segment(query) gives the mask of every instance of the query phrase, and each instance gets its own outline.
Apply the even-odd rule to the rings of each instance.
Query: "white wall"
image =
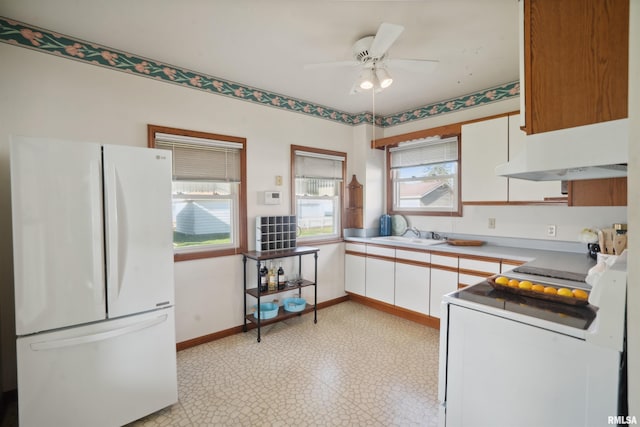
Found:
[[[347,152],[349,162],[353,157],[353,128],[342,124],[228,98],[76,62],[14,46],[0,44],[0,202],[0,228],[2,236],[11,236],[9,165],[9,136],[15,134],[141,146],[146,146],[147,136],[146,124],[154,124],[245,137],[247,141],[249,247],[254,248],[255,235],[253,224],[257,215],[277,215],[290,213],[290,144],[325,148]],[[238,326],[243,321],[242,263],[241,256],[228,257],[175,263],[177,341],[182,341]],[[6,237],[0,244],[0,301],[2,356],[4,372],[2,390],[15,388],[15,364],[12,255],[11,241]],[[344,296],[343,275],[343,244],[320,246],[319,302]],[[281,190],[283,197],[282,205],[270,206],[259,203],[259,196],[266,190]],[[283,175],[283,187],[275,187],[275,175]]]

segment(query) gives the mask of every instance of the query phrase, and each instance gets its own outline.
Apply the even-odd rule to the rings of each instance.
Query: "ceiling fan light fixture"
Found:
[[[358,80],[358,87],[364,90],[368,90],[373,88],[375,85],[375,75],[372,70],[364,70],[361,74]]]
[[[392,78],[385,68],[380,68],[376,69],[376,76],[380,86],[383,89],[388,87],[393,83],[393,79]]]

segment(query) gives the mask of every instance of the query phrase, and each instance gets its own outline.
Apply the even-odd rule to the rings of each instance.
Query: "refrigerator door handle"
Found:
[[[109,163],[108,170],[109,185],[107,190],[108,204],[108,213],[107,217],[108,225],[108,263],[109,267],[108,276],[108,287],[115,293],[114,297],[118,297],[121,293],[124,273],[127,247],[123,242],[127,235],[126,222],[126,211],[122,197],[121,183],[119,179],[115,165]]]
[[[30,348],[34,351],[43,351],[76,346],[109,339],[139,331],[157,325],[166,321],[168,317],[166,313],[155,318],[146,320],[130,325],[106,331],[93,334],[70,338],[50,341],[37,342],[30,344]]]

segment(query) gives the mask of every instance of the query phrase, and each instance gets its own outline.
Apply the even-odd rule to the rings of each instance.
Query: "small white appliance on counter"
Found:
[[[11,145],[11,175],[19,420],[21,426],[110,426],[123,425],[177,402],[171,198],[171,151],[21,137],[13,137]]]
[[[624,349],[626,286],[626,253],[615,262],[601,268],[593,267],[588,277],[584,273],[581,280],[571,272],[564,276],[560,271],[534,269],[527,272],[526,265],[505,275],[516,279],[560,287],[576,288],[590,291],[588,304],[579,306],[543,300],[501,291],[484,282],[445,295],[442,304],[439,373],[440,426],[524,426],[600,426],[609,424],[624,411],[625,394]]]

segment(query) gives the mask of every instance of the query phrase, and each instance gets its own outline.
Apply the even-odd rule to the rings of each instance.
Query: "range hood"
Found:
[[[628,150],[628,119],[621,119],[526,136],[523,150],[507,163],[499,165],[495,168],[496,175],[514,178],[536,181],[571,180],[593,179],[623,177],[627,175]]]

